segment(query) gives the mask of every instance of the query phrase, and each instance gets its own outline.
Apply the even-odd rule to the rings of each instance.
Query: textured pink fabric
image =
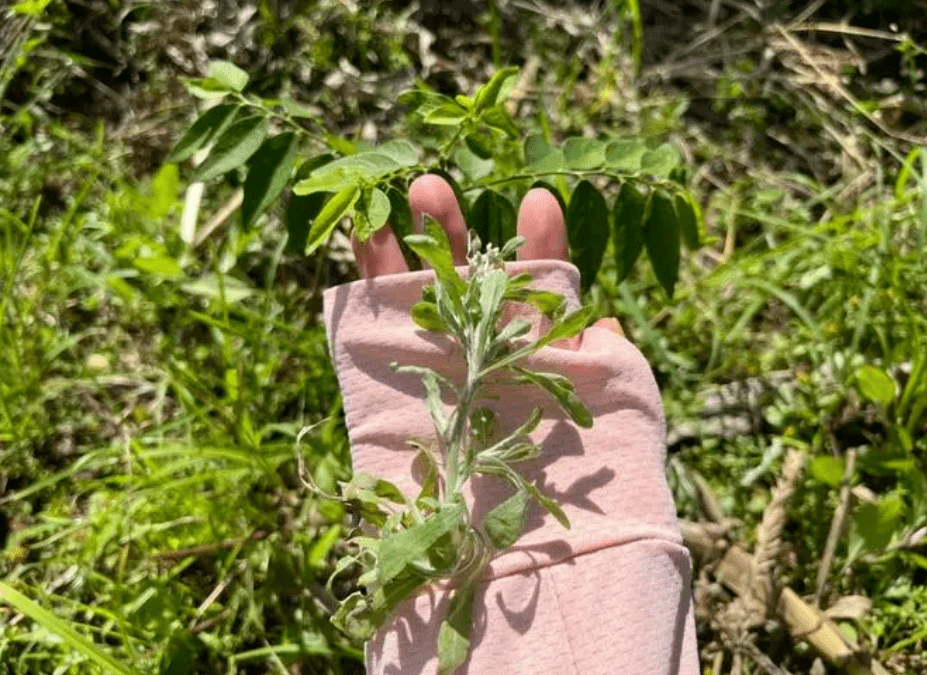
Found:
[[[497,386],[488,404],[499,412],[502,434],[515,428],[538,406],[545,408],[542,422],[531,438],[542,445],[542,456],[519,467],[564,508],[572,524],[568,531],[537,507],[529,515],[526,534],[513,548],[496,556],[477,602],[472,654],[459,675],[510,674],[592,675],[599,674],[696,675],[698,666],[690,591],[690,560],[681,540],[672,499],[665,478],[664,421],[659,393],[648,364],[635,346],[608,329],[588,328],[576,344],[546,347],[527,361],[528,368],[567,375],[595,418],[593,429],[578,429],[544,392],[521,386]],[[417,494],[415,451],[405,444],[408,439],[431,440],[434,431],[424,406],[423,386],[417,376],[391,373],[390,362],[431,367],[459,381],[464,360],[448,339],[416,328],[408,312],[432,277],[428,271],[376,277],[327,290],[324,299],[329,342],[343,394],[354,469],[391,480],[409,495]],[[405,603],[366,648],[369,675],[431,675],[436,671],[435,640],[447,591],[437,586]],[[578,271],[562,261],[533,261],[507,264],[510,273],[526,271],[535,277],[533,286],[565,294],[572,309],[578,306]],[[475,478],[468,500],[476,523],[512,490],[492,476]]]

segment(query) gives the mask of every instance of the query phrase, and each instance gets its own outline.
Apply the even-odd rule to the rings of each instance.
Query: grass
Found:
[[[138,672],[180,675],[199,673],[360,673],[360,651],[327,623],[332,596],[324,585],[342,548],[347,521],[340,505],[319,500],[305,487],[303,469],[326,491],[349,473],[340,403],[319,317],[321,288],[351,278],[344,260],[301,259],[283,251],[281,220],[272,213],[246,232],[233,221],[194,249],[178,233],[187,175],[159,165],[190,107],[154,36],[114,31],[113,45],[133,53],[152,80],[119,90],[126,101],[160,101],[136,126],[62,112],[72,86],[83,92],[121,86],[68,42],[66,6],[53,3],[50,23],[30,23],[31,59],[0,59],[6,96],[0,108],[0,576],[0,674]],[[766,74],[756,70],[764,47],[734,4],[721,9],[722,36],[742,51],[729,54],[705,32],[670,45],[677,19],[646,3],[609,3],[599,22],[588,2],[544,14],[499,3],[470,27],[486,41],[468,47],[444,15],[404,15],[383,2],[366,14],[335,3],[275,15],[264,2],[250,24],[261,38],[251,45],[231,44],[227,55],[268,84],[267,96],[288,88],[321,107],[344,134],[392,134],[391,91],[420,74],[442,91],[482,80],[496,53],[504,63],[540,59],[536,85],[521,102],[521,115],[556,135],[618,133],[677,142],[689,164],[690,182],[705,208],[709,247],[688,257],[672,303],[645,268],[616,285],[608,256],[590,298],[616,317],[654,365],[672,427],[692,426],[698,431],[672,448],[671,478],[683,518],[706,520],[693,476],[705,476],[725,515],[736,520],[728,536],[751,547],[788,447],[804,448],[807,466],[791,504],[777,578],[806,597],[814,596],[833,515],[847,492],[848,518],[825,574],[822,608],[845,596],[866,595],[872,608],[840,619],[840,625],[895,673],[923,672],[925,581],[927,378],[927,152],[879,129],[850,101],[823,86],[798,83],[796,52],[786,41],[764,45],[777,55]],[[859,42],[871,71],[843,73],[857,100],[893,119],[892,94],[924,102],[916,71],[924,66],[924,34],[911,32],[898,57],[903,77],[873,86],[892,66],[881,42]],[[752,413],[750,431],[720,434],[704,424],[703,410],[715,390],[749,378],[776,382]],[[755,646],[782,668],[806,673],[817,656],[774,624],[751,632]],[[705,673],[721,654],[725,673],[739,657],[745,672],[764,672],[728,642],[716,619],[697,607]],[[216,213],[236,188],[234,178],[205,196],[203,214]],[[853,2],[851,24],[879,28],[889,19]],[[178,27],[193,4],[172,17],[173,42],[195,55],[195,42]],[[925,133],[916,118],[901,110],[894,128],[898,135]],[[793,32],[805,44],[840,52],[840,41]],[[429,26],[437,42],[423,48],[417,25]],[[703,25],[697,3],[678,5]],[[678,64],[698,58],[698,77]],[[138,6],[138,20],[165,17]],[[62,66],[73,80],[48,76]],[[788,26],[792,15],[764,17]],[[342,54],[362,75],[338,64]],[[814,18],[832,20],[824,6]]]

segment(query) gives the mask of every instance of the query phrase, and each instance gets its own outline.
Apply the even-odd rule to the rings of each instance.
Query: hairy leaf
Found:
[[[464,584],[453,591],[446,617],[439,629],[437,650],[438,656],[438,666],[437,675],[452,675],[466,659],[469,651],[473,624],[473,604],[476,591],[475,584]]]
[[[590,428],[593,423],[592,415],[575,393],[574,386],[567,378],[556,373],[537,372],[518,367],[513,369],[521,375],[516,380],[522,382],[529,382],[539,385],[549,392],[557,401],[566,413],[581,427]]]
[[[487,536],[497,550],[503,550],[516,543],[522,534],[530,500],[528,492],[523,490],[518,490],[509,498],[492,509],[483,520],[483,528]]]
[[[461,503],[445,503],[439,510],[425,518],[422,522],[402,531],[386,536],[382,541],[380,548],[380,563],[378,571],[378,582],[384,585],[405,572],[410,565],[425,557],[429,549],[444,535],[461,525],[466,507]]]

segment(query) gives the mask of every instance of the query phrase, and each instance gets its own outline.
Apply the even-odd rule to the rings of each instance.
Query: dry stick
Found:
[[[925,139],[892,130],[864,108],[860,102],[849,92],[835,76],[822,70],[808,52],[807,48],[798,41],[786,30],[780,24],[776,24],[772,27],[794,48],[807,64],[816,72],[819,77],[848,101],[856,111],[861,114],[881,132],[895,139],[916,144],[923,144]]]
[[[837,506],[834,513],[816,581],[816,589],[813,598],[813,604],[819,607],[836,549],[838,543],[842,535],[849,509],[850,495],[851,497],[850,482],[855,468],[856,452],[854,448],[847,451],[845,471],[843,477]]]

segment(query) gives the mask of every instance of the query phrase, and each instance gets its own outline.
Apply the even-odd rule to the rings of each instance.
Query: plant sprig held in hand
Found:
[[[447,334],[465,356],[465,381],[456,383],[431,368],[391,363],[394,372],[419,374],[424,385],[426,406],[436,433],[432,448],[412,441],[429,470],[414,501],[388,481],[360,473],[343,486],[343,496],[356,507],[371,528],[352,539],[359,553],[339,560],[333,578],[355,563],[362,567],[359,584],[364,588],[344,598],[332,621],[346,633],[367,641],[387,620],[397,605],[433,581],[449,580],[454,590],[437,638],[438,675],[451,675],[464,661],[469,653],[474,598],[492,555],[511,546],[521,537],[530,501],[535,500],[566,528],[570,523],[559,505],[519,472],[518,463],[537,457],[542,449],[528,437],[541,421],[542,409],[537,407],[523,424],[502,439],[495,434],[496,412],[480,404],[488,381],[541,386],[579,426],[590,427],[593,419],[568,379],[558,374],[532,371],[519,364],[527,357],[553,342],[580,334],[593,315],[589,307],[568,314],[563,296],[527,287],[533,278],[527,274],[507,275],[503,261],[525,243],[522,237],[513,238],[500,249],[490,244],[482,252],[480,238],[471,233],[466,280],[456,271],[447,234],[438,223],[426,215],[424,233],[405,237],[406,244],[434,269],[435,283],[423,289],[422,300],[411,308],[412,319],[423,329]],[[476,474],[495,475],[512,485],[514,493],[475,524],[464,500],[465,484]],[[518,317],[503,325],[502,314],[506,303],[528,303],[550,319],[550,328],[538,337],[530,337],[532,322]],[[450,393],[456,405],[447,415],[441,393]]]

